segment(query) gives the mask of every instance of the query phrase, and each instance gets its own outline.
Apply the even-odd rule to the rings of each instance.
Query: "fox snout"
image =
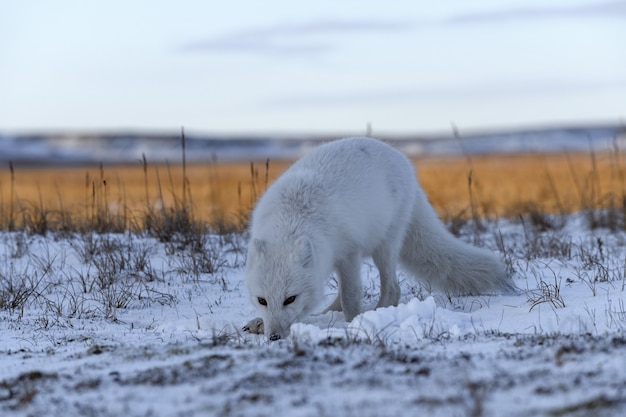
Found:
[[[264,332],[267,337],[270,341],[276,341],[288,337],[290,333],[290,323],[274,322],[271,317],[266,321],[265,320]]]
[[[269,340],[272,341],[276,341],[285,338],[289,335],[290,331],[289,326],[285,329],[280,328],[276,327],[268,326],[265,328],[266,332],[265,333]]]

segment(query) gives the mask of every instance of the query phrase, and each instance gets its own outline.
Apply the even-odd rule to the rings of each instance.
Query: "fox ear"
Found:
[[[313,264],[314,258],[313,248],[311,242],[307,237],[304,236],[297,239],[295,243],[296,253],[300,262],[303,267],[307,267]]]

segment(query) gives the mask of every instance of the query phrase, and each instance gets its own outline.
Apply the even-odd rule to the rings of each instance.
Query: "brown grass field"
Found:
[[[185,176],[182,165],[149,165],[35,169],[17,167],[12,170],[7,167],[0,169],[0,229],[13,228],[39,219],[51,230],[59,229],[62,222],[93,219],[102,214],[119,218],[123,228],[141,227],[143,215],[148,211],[156,212],[189,207],[194,219],[210,224],[243,225],[254,202],[265,189],[291,163],[286,161],[259,161],[252,163],[212,163],[185,166]],[[596,154],[501,155],[465,157],[418,158],[414,160],[418,177],[430,201],[444,220],[481,216],[496,217],[516,217],[529,208],[549,213],[566,213],[589,208],[622,206],[625,190],[623,157],[619,152]]]

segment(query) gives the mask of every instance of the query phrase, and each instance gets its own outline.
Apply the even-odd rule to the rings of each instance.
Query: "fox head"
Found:
[[[323,286],[319,284],[319,277],[315,277],[315,255],[313,247],[309,239],[303,236],[290,243],[283,242],[277,243],[253,238],[249,246],[246,267],[246,282],[249,298],[259,311],[264,324],[264,331],[271,341],[289,336],[290,325],[308,315],[320,300]]]

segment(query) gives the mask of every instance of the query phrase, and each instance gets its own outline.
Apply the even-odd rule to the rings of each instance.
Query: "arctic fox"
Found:
[[[397,305],[401,293],[395,272],[398,261],[413,275],[440,290],[454,294],[474,294],[512,290],[512,286],[501,261],[491,252],[471,246],[453,237],[439,220],[418,183],[412,164],[403,154],[383,142],[370,138],[347,138],[324,144],[297,161],[273,183],[260,199],[253,211],[246,268],[246,285],[251,302],[256,306],[261,316],[244,326],[244,331],[266,334],[273,341],[289,335],[291,324],[305,317],[321,303],[328,278],[334,270],[338,278],[338,296],[327,310],[343,311],[346,320],[350,321],[361,312],[362,293],[360,275],[361,260],[365,256],[371,256],[380,274],[380,297],[376,308]]]

